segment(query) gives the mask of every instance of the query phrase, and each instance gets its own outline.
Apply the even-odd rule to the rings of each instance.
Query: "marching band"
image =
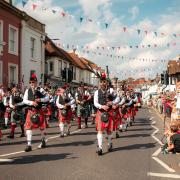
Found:
[[[108,145],[107,146],[108,152],[113,151],[113,142],[112,138],[115,133],[115,138],[119,138],[122,131],[127,131],[128,127],[132,125],[135,119],[136,113],[138,110],[137,106],[138,98],[132,89],[123,88],[118,92],[110,86],[105,73],[101,75],[99,88],[95,87],[88,87],[81,84],[74,93],[70,91],[70,87],[66,84],[60,87],[53,92],[52,89],[47,86],[43,88],[38,86],[37,77],[33,73],[29,80],[29,88],[23,93],[16,87],[15,87],[5,93],[1,87],[0,90],[0,140],[3,135],[1,129],[6,128],[10,123],[10,130],[8,138],[15,139],[15,128],[19,125],[21,129],[21,133],[20,137],[27,137],[27,145],[24,152],[28,152],[32,150],[32,137],[34,129],[40,129],[41,135],[41,142],[38,148],[46,148],[46,140],[45,138],[46,132],[49,126],[49,120],[56,118],[58,122],[60,138],[62,138],[71,134],[71,124],[74,120],[78,129],[82,129],[82,122],[84,122],[86,128],[88,128],[88,121],[91,121],[91,125],[95,125],[97,133],[97,153],[100,157],[103,153],[103,137],[106,133]]]

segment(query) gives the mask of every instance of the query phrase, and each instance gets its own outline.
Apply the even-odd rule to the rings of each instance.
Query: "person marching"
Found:
[[[45,103],[49,101],[49,100],[48,96],[44,96],[37,88],[37,78],[35,74],[32,74],[29,81],[30,87],[31,88],[26,89],[23,100],[24,104],[28,105],[28,110],[27,112],[25,126],[27,138],[27,145],[25,149],[25,152],[31,151],[32,149],[31,145],[32,137],[32,130],[36,128],[40,128],[42,137],[41,144],[37,147],[40,148],[44,148],[46,147],[45,136],[45,131],[46,125],[44,120],[44,116],[42,108],[42,103]]]
[[[81,118],[83,117],[85,120],[85,128],[89,127],[88,126],[88,118],[90,115],[89,104],[89,100],[90,102],[91,97],[90,93],[86,90],[82,84],[78,87],[77,93],[76,91],[75,95],[75,99],[77,104],[77,111],[78,125],[78,129],[81,129]]]
[[[56,102],[56,106],[58,107],[59,111],[58,115],[60,132],[60,137],[64,137],[64,127],[66,123],[67,125],[67,135],[70,135],[71,122],[72,116],[72,112],[71,105],[73,105],[75,101],[71,94],[69,94],[71,93],[66,91],[66,86],[65,86],[58,88],[58,96]]]
[[[2,124],[4,119],[4,115],[6,108],[4,105],[3,100],[3,95],[5,95],[0,93],[0,141],[2,137],[1,126]]]
[[[4,96],[3,101],[4,105],[6,108],[4,115],[5,124],[5,128],[7,128],[9,119],[10,119],[11,115],[10,100],[10,98],[11,92],[9,88],[8,90]]]
[[[98,133],[97,134],[98,145],[98,149],[97,151],[98,155],[102,155],[103,134],[104,131],[106,131],[108,136],[108,152],[111,152],[112,150],[112,137],[111,137],[113,129],[113,101],[110,97],[109,99],[109,94],[107,88],[107,83],[106,74],[102,74],[100,81],[100,87],[96,92],[95,90],[94,99],[94,104],[97,109],[98,109],[96,115],[96,129]]]
[[[23,113],[23,108],[25,107],[23,101],[20,91],[16,88],[18,87],[14,87],[11,92],[12,92],[10,98],[10,100],[9,105],[12,110],[10,120],[11,118],[11,131],[9,136],[7,137],[12,139],[14,138],[14,134],[16,126],[17,126],[17,122],[19,122],[21,129],[21,133],[20,137],[25,137],[24,130],[25,113]]]

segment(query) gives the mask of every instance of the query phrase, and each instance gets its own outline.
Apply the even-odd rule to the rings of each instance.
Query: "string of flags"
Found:
[[[59,14],[59,16],[64,18],[65,19],[66,17],[75,18],[74,16],[70,15],[70,14],[63,11],[58,11],[54,9],[56,8],[44,7],[39,7],[38,3],[34,0],[33,2],[29,0],[22,0],[21,2],[24,9],[29,2],[31,6],[33,11],[38,10],[36,9],[41,9],[43,11],[49,11],[49,10],[54,14]],[[175,38],[176,38],[180,37],[180,32],[178,33],[171,32],[173,33],[162,32],[150,30],[144,29],[138,29],[134,30],[133,28],[133,31],[136,31],[137,35],[143,35],[147,36],[151,34],[152,35],[153,33],[154,37],[160,37],[171,36]],[[86,22],[95,23],[99,25],[101,25],[106,29],[110,28],[110,26],[111,24],[107,22],[101,22],[94,20],[90,18],[88,18],[81,16],[82,17],[78,17],[80,24],[81,24],[86,21]],[[122,26],[124,27],[120,27],[120,31],[126,33],[128,33],[130,31],[132,31],[132,29],[126,26]]]
[[[140,69],[136,69],[132,70],[133,69],[129,70],[120,70],[117,72],[115,73],[120,75],[124,74],[125,76],[127,73],[127,75],[135,73],[142,73],[140,72],[144,73],[142,72],[147,73],[151,73],[152,70],[154,73],[155,69],[153,68],[144,68]],[[159,70],[162,70],[163,70],[163,68],[155,68],[158,69],[157,73],[158,72],[159,74]]]
[[[176,42],[168,42],[170,43],[165,43],[162,45],[161,46],[156,44],[140,45],[129,45],[113,46],[97,46],[94,48],[90,47],[92,46],[85,45],[81,45],[67,44],[56,43],[55,42],[56,46],[65,48],[70,49],[79,49],[94,50],[94,49],[104,51],[110,50],[115,51],[121,51],[123,49],[138,49],[143,48],[143,49],[147,48],[145,49],[154,48],[158,48],[169,47],[167,48],[173,47],[177,47],[179,44]]]

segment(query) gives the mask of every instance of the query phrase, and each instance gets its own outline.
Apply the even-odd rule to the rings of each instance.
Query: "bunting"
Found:
[[[161,35],[161,37],[168,36],[166,35],[171,35],[175,38],[176,38],[180,37],[180,33],[176,33],[172,32],[172,33],[163,32],[159,32],[151,30],[152,31],[148,30],[138,29],[136,30],[137,34],[138,35],[143,34],[140,32],[144,32],[146,36],[151,34],[152,32],[156,38],[157,37],[159,36],[157,35]],[[34,3],[39,1],[35,0],[32,2],[28,0],[23,0],[21,1],[23,9],[27,4],[28,2],[31,3],[33,11],[37,10],[38,4]],[[96,22],[94,23],[98,24],[100,23],[95,20],[88,18],[82,17],[82,15],[79,19],[79,20],[81,23],[85,20],[87,20],[89,22]],[[59,11],[54,10],[53,8],[51,9],[48,7],[44,7],[40,8],[44,11],[45,11],[49,9],[51,10],[53,14],[55,14]],[[63,12],[59,12],[60,16],[64,17],[66,16],[68,16],[73,17],[67,13]],[[122,27],[123,32],[126,33],[129,28],[127,26],[123,26],[125,27]],[[104,23],[103,22],[100,24],[104,24],[106,29],[109,28],[109,24],[108,22]],[[39,7],[38,9],[40,9]],[[132,30],[134,30],[133,28]]]

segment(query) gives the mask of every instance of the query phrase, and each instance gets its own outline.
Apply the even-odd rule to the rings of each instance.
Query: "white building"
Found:
[[[44,76],[44,70],[45,58],[44,56],[45,52],[44,48],[45,32],[45,25],[41,23],[29,16],[25,14],[24,20],[22,20],[21,39],[22,39],[21,48],[21,79],[22,87],[28,86],[29,78],[34,72],[37,76],[38,82],[42,82],[43,84],[44,80],[43,78]]]

